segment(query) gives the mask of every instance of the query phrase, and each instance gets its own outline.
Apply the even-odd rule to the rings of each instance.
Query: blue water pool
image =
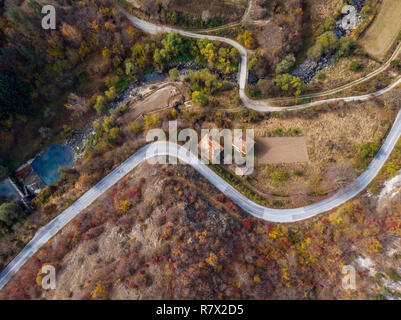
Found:
[[[3,179],[5,180],[0,181],[0,196],[5,197],[12,197],[16,199],[19,199],[19,195],[15,189],[13,187],[8,179]]]
[[[34,169],[47,185],[51,185],[55,183],[61,179],[61,174],[59,170],[62,167],[72,167],[74,164],[74,155],[72,150],[67,146],[58,144],[54,144],[44,151],[46,152],[39,156],[32,162],[31,167]]]

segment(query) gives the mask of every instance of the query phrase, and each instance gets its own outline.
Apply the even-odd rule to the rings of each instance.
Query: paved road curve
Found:
[[[153,34],[164,33],[177,32],[183,36],[197,39],[204,38],[214,41],[222,42],[230,45],[234,47],[239,51],[241,58],[239,69],[239,95],[245,107],[261,112],[284,111],[298,110],[315,106],[342,101],[348,102],[355,101],[365,101],[382,95],[391,90],[395,87],[401,84],[401,77],[398,77],[393,84],[383,89],[376,92],[364,95],[326,99],[307,103],[289,106],[279,107],[272,105],[272,101],[279,101],[289,99],[285,98],[268,100],[253,100],[247,97],[245,91],[248,74],[248,54],[247,49],[232,39],[216,36],[206,35],[161,25],[157,25],[138,18],[130,14],[120,6],[120,9],[131,23],[138,28],[147,33]],[[396,49],[390,59],[379,68],[371,73],[359,79],[335,89],[330,90],[326,92],[301,96],[300,99],[305,98],[311,98],[334,94],[370,79],[382,72],[390,65],[391,60],[395,59],[401,51],[401,43]]]
[[[59,231],[76,216],[90,205],[103,194],[142,162],[157,156],[175,156],[185,163],[189,164],[193,167],[223,193],[232,199],[237,205],[250,214],[265,221],[286,223],[304,220],[330,210],[346,202],[365,189],[378,173],[389,156],[401,134],[401,111],[400,111],[385,142],[365,172],[358,177],[354,182],[331,197],[317,203],[304,207],[292,209],[272,209],[259,205],[248,199],[201,162],[196,156],[190,153],[184,148],[172,143],[155,142],[142,148],[115,169],[48,224],[39,230],[34,237],[0,274],[0,289],[4,287],[12,274],[16,273],[27,261],[31,257]],[[201,38],[206,37],[211,40],[221,41],[229,44],[237,48],[241,55],[241,60],[239,84],[241,97],[245,105],[249,108],[260,111],[291,110],[339,100],[350,101],[367,100],[385,93],[401,83],[401,79],[392,85],[375,93],[362,96],[330,99],[297,106],[285,107],[273,107],[261,101],[253,101],[247,98],[244,91],[247,74],[247,51],[235,41],[219,37],[199,35],[193,33],[180,30],[181,34],[188,37]],[[129,20],[146,32],[153,33],[178,31],[171,28],[157,26],[128,15]]]
[[[189,164],[213,184],[217,188],[231,199],[241,208],[255,217],[268,221],[286,223],[304,220],[330,210],[346,202],[365,189],[378,173],[389,156],[401,134],[401,111],[400,111],[385,142],[365,172],[358,177],[353,183],[329,198],[308,206],[294,209],[271,209],[255,203],[244,196],[204,164],[194,155],[182,147],[174,143],[156,142],[147,145],[138,151],[110,173],[52,221],[38,231],[36,235],[0,274],[0,290],[8,282],[10,275],[15,273],[22,267],[25,262],[70,221],[142,162],[157,156],[175,156],[183,162]]]

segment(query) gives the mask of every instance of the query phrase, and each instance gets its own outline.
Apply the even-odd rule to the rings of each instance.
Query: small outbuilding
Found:
[[[251,152],[254,147],[255,143],[255,141],[251,138],[244,132],[240,132],[234,136],[233,143],[233,147],[244,155],[246,155],[250,152]]]
[[[211,163],[220,163],[221,155],[222,157],[222,152],[224,148],[208,134],[205,134],[199,143],[198,146],[200,149],[202,158],[204,158],[204,160],[208,160]]]

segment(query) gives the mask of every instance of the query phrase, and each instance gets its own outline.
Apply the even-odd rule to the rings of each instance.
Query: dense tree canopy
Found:
[[[284,74],[275,78],[274,81],[276,87],[283,91],[287,91],[291,92],[296,96],[300,95],[302,93],[305,84],[297,77],[293,76],[289,74]]]
[[[16,221],[24,216],[24,213],[20,206],[15,202],[7,202],[0,205],[0,226],[4,228],[11,228],[12,226]]]
[[[276,73],[280,74],[285,73],[287,73],[294,67],[296,60],[295,56],[293,54],[289,54],[291,55],[287,55],[277,66],[276,69]]]
[[[332,53],[337,49],[338,45],[338,41],[336,37],[332,31],[329,31],[324,33],[317,38],[315,43],[308,51],[308,56],[311,58],[315,59],[319,58],[322,54]]]
[[[17,76],[11,73],[4,72],[0,72],[0,120],[3,120],[15,115],[20,114],[27,114],[31,112],[31,86],[27,83],[18,78]]]
[[[195,72],[190,72],[189,76],[189,80],[191,85],[191,90],[194,91],[201,91],[205,93],[206,94],[214,94],[222,85],[217,79],[216,75],[211,73],[209,69],[203,69],[203,70]]]

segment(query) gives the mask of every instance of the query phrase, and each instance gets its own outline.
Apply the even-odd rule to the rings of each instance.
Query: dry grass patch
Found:
[[[383,0],[380,11],[372,25],[366,32],[361,39],[360,42],[368,54],[379,59],[383,59],[388,51],[389,50],[399,34],[401,29],[401,1],[397,0]]]
[[[192,1],[184,0],[174,0],[176,1],[171,1],[171,5],[169,9],[170,10],[185,12],[200,17],[201,17],[203,12],[205,15],[207,11],[210,16],[219,15],[225,17],[229,21],[234,21],[241,18],[245,10],[244,1],[236,0],[223,0],[225,1],[213,0]]]
[[[261,48],[261,52],[265,54],[267,58],[268,57],[272,59],[276,56],[278,51],[280,51],[282,47],[285,42],[286,36],[283,31],[282,28],[272,21],[269,21],[266,25],[261,28],[260,32],[258,32],[256,38],[259,48]]]
[[[168,107],[170,99],[180,93],[179,92],[176,86],[168,85],[154,92],[148,92],[148,96],[143,100],[138,102],[131,107],[131,109],[124,118],[126,122],[134,121],[141,115],[149,113],[156,111],[161,110]]]
[[[308,85],[307,90],[312,92],[317,91],[322,91],[327,90],[341,86],[349,82],[359,79],[369,73],[375,70],[380,67],[380,64],[372,59],[362,56],[353,56],[349,57],[345,57],[339,60],[336,64],[332,66],[327,70],[322,72],[316,76],[314,81]],[[351,62],[356,60],[361,63],[361,68],[357,71],[351,71],[349,68]]]
[[[307,151],[306,142],[304,137],[262,137],[257,139],[255,148],[257,160],[256,160],[259,165],[268,164],[297,163],[298,162],[307,162],[309,159]]]
[[[171,13],[175,12],[184,15],[195,18],[212,18],[218,16],[223,18],[228,22],[238,21],[244,13],[247,5],[247,1],[237,0],[204,0],[200,1],[188,0],[171,0],[167,1],[143,0],[128,0],[134,7],[139,9],[154,17],[159,18],[161,14],[160,10],[162,9],[166,12]]]
[[[308,20],[311,24],[311,25],[315,26],[320,23],[324,22],[325,19],[332,17],[334,13],[336,13],[337,9],[343,4],[344,0],[328,0],[324,1],[320,0],[316,1],[317,0],[306,0],[306,13],[308,16]]]
[[[385,136],[393,121],[395,113],[384,107],[378,102],[371,101],[363,104],[345,105],[337,110],[330,112],[322,112],[312,115],[311,111],[306,111],[304,116],[290,116],[286,118],[273,118],[259,122],[255,127],[255,139],[269,135],[278,129],[282,132],[290,132],[295,130],[304,137],[309,158],[309,163],[277,164],[257,165],[254,176],[248,181],[261,192],[265,194],[283,195],[287,197],[303,196],[302,200],[297,199],[297,205],[314,202],[352,181],[359,173],[355,166],[355,162],[361,145],[371,142],[381,145],[381,141]],[[277,171],[286,173],[284,174],[276,174]],[[282,179],[275,179],[275,177],[285,177]]]

